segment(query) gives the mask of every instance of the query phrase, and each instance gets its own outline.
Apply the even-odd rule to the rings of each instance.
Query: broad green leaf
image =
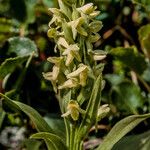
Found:
[[[34,50],[36,55],[38,54],[37,52],[37,48],[34,42],[29,39],[30,38],[22,37],[12,37],[8,39],[8,49],[7,54],[11,54],[9,55],[13,54],[13,55],[15,54],[17,56],[29,56]]]
[[[109,83],[110,82],[112,86],[115,85],[117,85],[121,83],[122,81],[123,83],[124,77],[123,76],[115,74],[106,74],[105,77],[106,81],[107,79]]]
[[[61,136],[61,138],[64,142],[66,137],[65,136],[65,126],[64,122],[62,118],[61,119],[55,116],[50,115],[46,115],[44,118],[45,120],[48,124],[55,132],[60,138]]]
[[[123,138],[117,143],[114,146],[112,150],[134,150],[132,149],[137,150],[149,150],[150,146],[150,131],[148,131],[146,132],[141,134],[128,136]]]
[[[123,48],[125,47],[116,47],[118,48],[113,48],[110,52],[110,54],[114,56],[116,60],[122,63],[122,65],[128,68],[129,68],[139,74],[142,74],[146,68],[146,63],[145,59],[143,55],[139,53],[135,47]]]
[[[117,85],[112,87],[112,94],[111,92],[112,100],[113,104],[115,104],[119,110],[124,111],[126,113],[133,114],[137,114],[138,110],[138,108],[142,108],[143,106],[143,100],[140,89],[134,84],[131,82],[123,82]]]
[[[40,147],[42,143],[43,142],[32,139],[25,139],[27,140],[23,141],[23,144],[26,150],[40,150]]]
[[[150,59],[150,42],[149,44],[150,36],[150,24],[148,24],[143,26],[138,30],[139,40],[142,47],[142,49],[146,56],[148,56]]]
[[[43,118],[36,110],[29,106],[20,102],[14,101],[9,98],[1,93],[0,94],[0,95],[3,99],[2,103],[4,100],[6,104],[11,108],[11,107],[16,109],[19,110],[23,111],[32,121],[38,131],[43,132],[49,132],[54,133],[54,131],[52,129],[46,122]]]
[[[28,59],[28,56],[23,56],[25,57],[19,57],[9,58],[4,61],[0,66],[0,79],[4,78],[7,74],[12,73],[18,65],[20,65]]]
[[[45,132],[40,132],[35,134],[34,134],[29,138],[39,139],[43,139],[46,143],[48,150],[60,150],[61,147],[61,150],[67,150],[67,149],[60,137],[57,136],[53,134]]]
[[[149,114],[139,115],[135,115],[127,117],[118,122],[111,130],[105,138],[103,142],[99,146],[96,150],[111,150],[113,148],[114,144],[115,144],[125,135],[129,132],[141,122],[150,117],[150,112]]]

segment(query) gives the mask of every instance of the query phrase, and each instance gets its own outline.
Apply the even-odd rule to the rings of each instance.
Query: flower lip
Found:
[[[52,63],[56,64],[56,65],[61,63],[61,62],[63,59],[63,57],[49,57],[47,60]]]
[[[88,70],[88,66],[84,65],[85,64],[80,64],[78,69],[74,71],[73,72],[68,74],[67,77],[68,78],[76,77],[80,75],[80,73],[86,71],[84,70]]]

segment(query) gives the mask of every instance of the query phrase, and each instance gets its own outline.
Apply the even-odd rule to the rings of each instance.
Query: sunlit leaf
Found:
[[[51,128],[46,122],[43,118],[36,110],[29,106],[20,102],[14,101],[9,98],[6,96],[0,93],[0,96],[3,97],[3,101],[2,102],[4,101],[7,105],[7,106],[11,108],[11,107],[16,109],[19,110],[23,111],[32,121],[38,131],[43,132],[49,132],[54,133],[54,132]]]
[[[61,147],[61,150],[67,150],[66,146],[65,146],[60,137],[57,136],[53,134],[45,132],[40,132],[35,134],[34,134],[29,138],[39,139],[43,139],[46,143],[48,150],[59,150]]]
[[[4,78],[7,74],[12,73],[18,65],[20,65],[28,59],[28,56],[23,56],[25,57],[20,57],[10,58],[6,59],[0,66],[0,79]]]
[[[63,119],[60,119],[60,118],[49,115],[46,115],[44,118],[45,120],[52,129],[56,131],[54,132],[60,137],[61,137],[62,140],[65,141],[65,137],[66,139],[65,134],[65,125]]]
[[[99,146],[96,150],[111,150],[114,145],[115,144],[125,135],[129,132],[141,122],[150,117],[150,114],[146,114],[144,115],[135,115],[127,117],[118,122],[111,130],[105,138],[103,142]]]
[[[112,150],[134,150],[132,149],[137,150],[149,150],[150,146],[150,131],[148,131],[146,132],[141,134],[133,135],[122,138],[119,142],[115,144]]]
[[[30,38],[22,37],[11,37],[13,38],[9,38],[8,41],[8,49],[7,54],[12,54],[18,56],[26,56],[28,55],[29,56],[34,50],[36,55],[37,55],[37,48],[34,42],[29,39]]]
[[[23,141],[23,145],[24,145],[26,150],[40,150],[40,147],[42,143],[43,142],[32,139],[25,139],[27,140]]]

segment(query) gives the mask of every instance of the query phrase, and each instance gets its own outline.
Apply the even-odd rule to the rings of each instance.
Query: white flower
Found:
[[[62,54],[63,55],[67,56],[66,57],[66,63],[65,61],[66,66],[69,66],[71,62],[72,62],[74,58],[80,62],[81,60],[81,58],[79,52],[79,48],[77,44],[72,44],[68,46]]]
[[[58,89],[62,89],[69,88],[77,87],[78,85],[78,80],[75,78],[71,78],[73,79],[70,79],[64,82],[63,84],[58,86]]]
[[[80,85],[85,86],[86,84],[87,77],[88,71],[88,66],[84,65],[85,64],[80,64],[78,69],[74,71],[73,72],[68,74],[67,77],[68,78],[80,77],[79,78]]]
[[[75,121],[77,121],[79,117],[79,113],[84,114],[85,114],[85,111],[84,110],[80,108],[79,104],[75,101],[74,100],[70,100],[70,101],[67,107],[67,112],[63,114],[62,113],[62,117],[66,117],[70,115],[71,115],[72,119]]]

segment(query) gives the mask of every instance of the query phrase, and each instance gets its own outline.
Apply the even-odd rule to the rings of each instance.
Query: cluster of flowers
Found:
[[[98,32],[102,27],[102,22],[95,19],[99,14],[100,12],[96,10],[96,8],[92,2],[80,7],[77,7],[76,4],[71,1],[66,3],[62,0],[58,0],[60,9],[54,8],[50,8],[49,11],[54,15],[49,24],[50,29],[48,31],[48,37],[53,38],[56,44],[55,48],[55,52],[59,53],[59,57],[48,57],[48,61],[54,64],[52,72],[43,73],[44,78],[51,81],[55,92],[58,93],[59,90],[76,88],[85,87],[87,84],[87,78],[91,76],[94,80],[98,75],[98,68],[102,68],[97,65],[96,61],[100,61],[106,57],[106,52],[99,50],[93,50],[93,43],[99,40],[100,36]],[[67,109],[68,109],[67,113],[66,113],[61,116],[66,116],[71,114],[72,119],[77,120],[80,113],[84,113],[76,100],[70,100]],[[77,113],[73,116],[72,110]]]

